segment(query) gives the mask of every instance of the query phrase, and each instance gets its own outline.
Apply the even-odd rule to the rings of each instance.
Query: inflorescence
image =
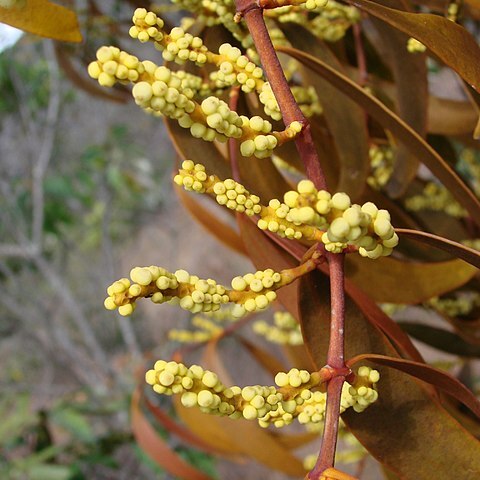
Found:
[[[227,88],[237,86],[247,93],[256,92],[266,114],[275,120],[281,120],[280,109],[269,84],[265,80],[263,70],[246,56],[238,48],[226,43],[220,46],[217,53],[210,51],[203,43],[201,38],[192,35],[180,27],[175,27],[168,33],[163,29],[164,21],[154,13],[141,8],[135,10],[130,35],[142,42],[151,41],[157,49],[161,50],[165,61],[173,61],[182,65],[189,61],[198,66],[213,65],[216,69],[210,73],[208,82],[202,77],[182,70],[174,71],[165,66],[159,66],[150,61],[141,61],[136,57],[115,47],[101,47],[97,52],[97,59],[88,66],[88,74],[104,87],[113,87],[116,83],[133,84],[132,94],[137,104],[146,111],[155,115],[162,115],[178,121],[181,127],[188,128],[193,136],[204,140],[225,142],[229,137],[239,140],[241,153],[245,156],[255,155],[259,158],[270,156],[275,148],[292,139],[301,131],[302,127],[298,122],[294,122],[283,131],[273,131],[272,123],[257,116],[249,118],[232,111],[225,102],[214,96]],[[306,115],[322,113],[314,88],[295,85],[291,89]]]
[[[274,324],[271,325],[263,320],[258,320],[254,322],[253,327],[254,332],[264,337],[270,342],[285,345],[303,345],[303,339],[299,323],[297,321],[289,312],[284,311],[274,312]]]
[[[152,386],[156,393],[169,395],[180,394],[183,407],[198,407],[202,412],[222,416],[227,416],[234,419],[241,418],[258,421],[259,425],[266,428],[270,425],[281,427],[292,423],[295,418],[302,424],[322,422],[325,416],[326,398],[322,377],[319,372],[310,373],[305,370],[292,369],[288,372],[279,372],[275,377],[276,386],[248,386],[241,388],[237,386],[227,387],[221,382],[216,374],[197,365],[187,367],[181,363],[159,360],[146,374],[146,382]],[[351,407],[355,412],[361,412],[377,400],[378,396],[376,385],[380,377],[377,371],[364,366],[360,368],[353,384],[345,383],[342,392],[340,413]]]
[[[127,316],[133,313],[138,298],[150,298],[153,303],[159,304],[166,303],[175,304],[193,313],[215,312],[223,305],[232,303],[231,316],[238,318],[246,314],[266,309],[277,297],[276,290],[292,282],[301,274],[305,273],[301,266],[294,269],[289,269],[278,272],[268,269],[232,278],[230,289],[218,284],[214,279],[202,279],[183,270],[178,270],[172,274],[163,268],[155,266],[133,268],[130,273],[130,279],[123,278],[114,282],[107,290],[108,296],[103,304],[109,310],[117,309],[121,315]]]
[[[216,175],[207,175],[203,166],[189,160],[182,162],[182,167],[174,179],[175,183],[188,190],[213,195],[218,203],[238,212],[245,213],[250,216],[257,214],[259,218],[257,225],[260,229],[269,231],[290,239],[303,239],[323,242],[327,251],[339,254],[350,245],[356,246],[361,255],[373,259],[388,255],[398,243],[398,237],[391,224],[388,211],[377,208],[373,203],[368,202],[362,205],[352,204],[348,195],[344,193],[331,194],[324,190],[318,191],[310,180],[303,180],[298,183],[296,190],[289,191],[284,194],[283,202],[277,199],[272,199],[267,206],[262,205],[258,196],[252,195],[240,184],[231,179],[222,181]]]
[[[405,201],[405,205],[408,210],[413,211],[431,210],[445,212],[446,214],[456,218],[462,218],[467,216],[467,212],[459,203],[445,186],[434,182],[427,182],[425,185],[422,193],[408,198]]]

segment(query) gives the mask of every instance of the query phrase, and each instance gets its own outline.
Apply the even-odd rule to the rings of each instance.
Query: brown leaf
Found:
[[[459,243],[430,233],[407,229],[395,229],[400,238],[405,237],[415,240],[445,251],[456,257],[460,258],[465,261],[478,268],[480,268],[480,252],[476,250]]]
[[[303,476],[305,472],[302,462],[291,453],[289,449],[285,446],[267,430],[263,429],[254,423],[244,420],[236,420],[224,419],[230,421],[224,425],[230,435],[234,438],[242,452],[252,458],[266,466],[276,471],[280,471],[292,476],[297,477]]]
[[[436,478],[449,478],[453,475],[462,475],[462,480],[475,480],[480,473],[480,443],[461,427],[439,404],[429,388],[425,388],[416,381],[396,370],[380,367],[381,378],[378,384],[379,400],[360,414],[348,411],[342,416],[348,427],[373,456],[405,480],[432,480],[432,471]],[[328,346],[329,314],[329,285],[328,278],[316,272],[303,278],[299,289],[301,317],[306,343],[319,368],[325,364]],[[346,299],[346,358],[363,353],[373,353],[392,357],[397,354],[384,335],[368,321],[353,301]]]
[[[396,369],[430,384],[446,393],[465,405],[480,418],[480,403],[472,392],[456,379],[446,372],[426,364],[377,354],[362,354],[353,358],[347,362],[350,367],[361,361],[367,360]]]
[[[416,154],[420,159],[444,185],[448,187],[457,200],[466,208],[476,223],[480,225],[480,201],[462,180],[431,146],[427,143],[401,119],[377,99],[366,92],[347,77],[333,69],[322,61],[303,52],[289,47],[277,47],[278,51],[286,53],[300,61],[323,77],[353,99],[367,110],[369,114],[379,122],[383,127],[388,129],[415,154]]]
[[[476,275],[477,269],[462,260],[453,260],[431,263],[402,260],[390,257],[380,258],[374,261],[355,255],[348,255],[346,259],[346,274],[349,279],[371,297],[375,301],[402,304],[416,304],[454,290],[463,285]]]
[[[424,139],[426,134],[427,107],[428,101],[428,89],[426,59],[426,55],[413,55],[407,51],[406,46],[408,36],[401,32],[392,29],[382,21],[373,18],[372,22],[379,35],[379,40],[374,46],[382,53],[382,59],[388,62],[392,71],[395,81],[397,107],[399,116]],[[400,144],[396,150],[394,169],[392,176],[386,188],[392,197],[396,198],[403,194],[409,183],[416,175],[420,161],[404,144]],[[394,7],[402,4],[397,0],[389,0],[386,5]]]
[[[6,8],[0,7],[0,22],[4,23],[27,32],[56,40],[77,43],[82,41],[82,36],[79,29],[77,17],[74,11],[46,0],[28,0],[24,7],[20,7]]]
[[[428,95],[427,122],[427,129],[428,133],[440,135],[450,135],[452,136],[472,133],[478,120],[478,115],[474,106],[469,102],[449,99],[432,95]],[[398,106],[397,92],[394,83],[379,78],[372,74],[369,74],[369,84],[373,87],[375,91],[380,91],[382,96],[386,95]],[[350,77],[359,76],[356,69],[349,68]]]
[[[227,418],[210,415],[203,413],[197,408],[187,408],[182,405],[178,396],[174,396],[173,400],[176,411],[179,417],[194,434],[200,438],[206,443],[216,450],[225,454],[234,455],[239,455],[241,450],[234,440],[225,429],[225,421],[233,422],[233,420]]]
[[[438,15],[406,12],[390,8],[368,0],[346,0],[351,4],[364,11],[380,19],[399,30],[417,39],[425,45],[447,65],[454,70],[474,88],[478,91],[480,87],[480,65],[478,61],[480,57],[480,49],[472,35],[468,31],[458,24]]]
[[[288,241],[280,247],[276,244],[261,231],[248,219],[240,217],[239,222],[246,247],[253,262],[259,268],[273,268],[278,271],[284,268],[289,268],[296,266],[306,252],[307,248],[295,242]],[[385,334],[393,343],[402,356],[406,356],[416,360],[422,361],[421,356],[408,337],[395,322],[386,315],[370,298],[351,282],[347,279],[345,283],[348,294],[358,303],[359,307],[368,320]],[[298,318],[297,302],[298,294],[298,285],[292,284],[279,290],[278,295],[279,300],[291,314]],[[281,248],[286,248],[294,246],[288,254]],[[328,272],[328,266],[320,266],[323,272]]]
[[[211,477],[191,466],[186,462],[176,453],[171,448],[166,442],[155,430],[142,412],[140,406],[141,391],[137,388],[132,396],[131,409],[131,424],[133,433],[139,445],[152,460],[171,474],[181,479],[190,480],[213,480]]]
[[[429,97],[428,118],[428,131],[433,134],[444,135],[460,135],[470,133],[475,129],[479,117],[469,103],[431,96]]]

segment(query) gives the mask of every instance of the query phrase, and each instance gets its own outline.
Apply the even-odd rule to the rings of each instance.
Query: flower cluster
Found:
[[[408,52],[413,53],[424,53],[426,50],[426,46],[421,42],[413,37],[409,37],[407,41],[407,45],[406,47]]]
[[[362,205],[352,204],[348,195],[344,193],[331,194],[323,190],[318,191],[310,180],[299,181],[297,189],[284,193],[284,204],[277,199],[272,199],[267,206],[261,205],[258,196],[252,196],[237,182],[230,179],[223,181],[214,175],[207,176],[204,166],[186,160],[174,180],[179,185],[183,185],[186,189],[215,196],[218,203],[231,209],[251,215],[258,214],[260,218],[256,225],[263,230],[268,230],[282,237],[293,239],[305,239],[324,243],[327,250],[334,253],[340,253],[350,245],[355,245],[362,256],[373,258],[389,255],[398,242],[398,237],[391,225],[389,211],[378,209],[373,203],[368,202]],[[244,207],[247,199],[252,200],[248,207]],[[240,196],[241,202],[237,201]]]
[[[156,48],[161,51],[165,61],[174,61],[182,66],[188,60],[199,66],[204,66],[207,62],[216,66],[218,70],[209,75],[216,88],[223,88],[238,85],[247,93],[260,89],[264,82],[263,70],[243,55],[239,49],[227,43],[221,45],[217,54],[211,51],[203,44],[203,40],[188,33],[182,27],[174,27],[169,34],[163,30],[164,21],[154,13],[142,8],[136,8],[132,20],[134,25],[129,29],[130,36],[142,42],[153,41]]]
[[[254,332],[264,337],[270,342],[287,345],[303,345],[303,339],[299,324],[293,316],[288,312],[274,312],[274,325],[271,325],[262,320],[254,321],[253,328]]]
[[[466,216],[466,211],[455,199],[447,188],[440,184],[432,182],[427,182],[425,185],[422,193],[408,198],[405,202],[405,205],[408,210],[413,211],[431,210],[444,212],[453,217],[458,218],[462,218]]]
[[[284,196],[284,204],[289,210],[285,218],[293,223],[314,226],[326,231],[321,238],[327,250],[336,253],[342,252],[349,244],[358,246],[360,255],[374,259],[389,255],[398,242],[398,238],[390,222],[390,216],[388,211],[377,208],[371,201],[362,205],[352,204],[348,195],[344,193],[336,193],[332,196],[329,192],[322,190],[318,191],[310,180],[303,180],[298,183],[296,190],[287,192]]]
[[[196,164],[190,160],[182,161],[182,167],[174,178],[175,183],[189,191],[194,191],[198,193],[208,193],[214,195],[216,200],[220,205],[224,205],[228,208],[250,216],[260,213],[261,209],[260,200],[258,196],[252,194],[242,185],[232,179],[227,179],[223,181],[214,175],[207,176],[204,165]]]
[[[117,82],[133,84],[132,94],[137,105],[153,115],[163,115],[178,121],[180,126],[189,129],[193,137],[209,141],[217,140],[223,142],[230,138],[240,139],[240,152],[245,156],[254,155],[260,159],[271,155],[275,147],[293,139],[302,129],[300,122],[293,122],[284,131],[276,132],[272,131],[272,124],[258,116],[248,117],[239,115],[228,107],[226,103],[214,96],[209,96],[199,103],[194,98],[209,89],[200,77],[184,72],[174,72],[164,66],[158,66],[150,61],[140,61],[135,57],[114,47],[101,47],[97,53],[97,61],[91,63],[88,68],[90,76],[98,80],[101,85],[111,87]]]
[[[292,423],[296,417],[300,423],[319,423],[324,419],[326,393],[316,390],[322,387],[321,376],[318,372],[310,373],[304,370],[292,369],[288,372],[279,372],[274,379],[278,387],[254,385],[241,388],[237,386],[227,387],[221,382],[216,374],[197,365],[187,367],[183,364],[172,361],[168,362],[161,360],[155,363],[154,368],[146,372],[146,382],[152,386],[155,392],[168,395],[181,394],[181,403],[186,407],[198,407],[202,412],[232,418],[244,418],[248,420],[257,420],[260,426],[265,427],[272,425],[279,427]],[[342,393],[342,401],[341,412],[350,407],[359,413],[377,400],[378,396],[375,387],[379,379],[378,372],[367,367],[360,367],[357,379],[352,386],[346,383]]]
[[[175,61],[176,63],[183,64],[188,60],[200,65],[204,65],[207,61],[208,49],[203,43],[202,39],[185,32],[181,27],[174,27],[169,34],[163,31],[164,21],[153,12],[150,12],[143,8],[137,8],[132,18],[133,24],[129,31],[130,36],[144,43],[149,41],[153,41],[156,48],[162,51],[163,58],[167,61]]]
[[[212,279],[201,279],[195,275],[190,275],[186,270],[178,270],[172,274],[163,268],[155,266],[133,268],[130,273],[130,279],[124,278],[116,281],[108,287],[107,292],[108,296],[104,303],[108,311],[117,309],[121,315],[130,315],[135,309],[136,301],[140,298],[150,298],[152,302],[159,304],[167,302],[178,306],[193,313],[216,312],[223,304],[232,303],[231,316],[238,318],[245,314],[266,309],[276,298],[276,290],[290,283],[303,274],[302,267],[275,272],[271,269],[246,274],[232,279],[230,289],[218,284]]]
[[[394,152],[390,145],[377,145],[375,144],[370,147],[369,152],[371,170],[371,174],[367,179],[367,183],[374,189],[379,190],[387,184],[393,172],[394,156]]]
[[[308,87],[296,86],[291,86],[291,90],[296,102],[299,106],[306,117],[310,117],[316,114],[322,114],[323,110],[319,102],[317,94],[314,87],[310,86]],[[259,91],[259,100],[264,106],[264,113],[275,120],[281,120],[282,117],[278,103],[274,95],[269,82],[264,82]]]
[[[212,319],[205,316],[195,315],[191,320],[192,327],[196,327],[196,330],[175,329],[171,329],[168,334],[169,339],[175,341],[182,343],[198,343],[207,341],[222,333],[224,330],[219,324]]]
[[[91,77],[98,80],[99,84],[106,87],[113,87],[117,82],[121,82],[125,83],[138,81],[140,77],[146,70],[143,64],[138,58],[112,46],[104,46],[97,50],[96,56],[97,60],[89,64],[88,68],[88,72]]]
[[[429,300],[426,304],[431,307],[451,317],[454,317],[467,315],[475,309],[480,307],[480,294],[477,292],[466,292],[453,298],[449,297],[442,297],[444,298],[435,297]]]

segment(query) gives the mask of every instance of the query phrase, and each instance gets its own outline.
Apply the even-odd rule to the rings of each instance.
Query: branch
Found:
[[[237,19],[244,17],[267,77],[280,108],[286,126],[295,121],[302,123],[303,128],[296,140],[296,146],[304,165],[307,176],[315,185],[319,189],[327,189],[326,181],[315,147],[311,133],[310,125],[302,113],[294,98],[268,33],[263,16],[263,9],[253,0],[236,0],[237,12]],[[331,288],[331,316],[330,337],[327,361],[327,365],[338,372],[345,368],[344,355],[345,294],[344,289],[344,254],[328,254]],[[345,376],[341,374],[329,380],[327,386],[327,398],[325,426],[321,450],[316,465],[307,477],[313,480],[321,477],[323,471],[333,466],[337,441],[341,394]],[[269,5],[267,0],[262,5]]]
[[[263,10],[252,0],[236,0],[237,16],[244,18],[252,37],[268,80],[279,106],[286,127],[296,120],[304,127],[295,140],[297,149],[304,164],[307,176],[312,181],[318,189],[326,189],[326,181],[316,150],[311,132],[310,124],[301,111],[295,100],[291,91],[279,60],[272,43],[263,17]]]
[[[328,254],[330,274],[331,316],[329,347],[327,357],[327,365],[335,370],[345,369],[344,350],[345,306],[344,275],[344,254]],[[345,376],[338,375],[328,382],[327,389],[327,397],[325,423],[320,453],[314,468],[307,477],[313,480],[319,479],[326,469],[334,466],[337,438],[341,397]]]

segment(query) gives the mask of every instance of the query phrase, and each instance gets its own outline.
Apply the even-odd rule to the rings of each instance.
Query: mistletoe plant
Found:
[[[474,479],[480,474],[480,447],[474,436],[479,424],[450,400],[441,399],[439,391],[447,392],[479,416],[480,406],[472,392],[447,373],[426,365],[405,331],[436,342],[410,324],[401,328],[376,304],[422,304],[438,309],[453,307],[447,318],[456,318],[464,286],[473,293],[480,256],[475,249],[453,240],[476,240],[480,216],[478,159],[471,141],[459,136],[472,150],[461,150],[471,186],[467,185],[440,154],[456,155],[442,135],[472,133],[476,117],[457,113],[457,120],[440,119],[431,112],[453,109],[455,104],[430,97],[430,114],[427,119],[426,50],[459,73],[477,111],[477,94],[467,84],[480,87],[479,50],[472,37],[458,24],[458,3],[448,6],[446,17],[402,10],[407,4],[391,0],[386,6],[366,0],[353,0],[353,6],[319,0],[174,0],[175,5],[192,13],[181,25],[169,29],[155,11],[136,8],[129,36],[162,52],[164,65],[140,59],[114,46],[102,46],[87,71],[102,86],[131,85],[134,102],[149,114],[164,117],[183,160],[173,180],[190,211],[204,221],[217,237],[250,257],[260,270],[234,277],[228,286],[180,270],[170,272],[159,266],[137,267],[108,287],[105,308],[129,316],[140,299],[148,298],[155,304],[171,303],[191,312],[196,332],[175,330],[170,333],[175,341],[206,343],[220,371],[214,372],[197,365],[185,365],[179,349],[174,360],[158,360],[146,374],[146,382],[160,395],[176,395],[179,414],[214,452],[247,453],[267,465],[298,476],[303,469],[291,450],[303,441],[245,427],[253,448],[235,443],[235,427],[217,418],[254,420],[262,427],[282,427],[296,420],[301,424],[322,426],[322,444],[317,460],[309,465],[308,480],[353,478],[334,468],[340,413],[344,424],[392,476],[407,479],[455,478]],[[275,303],[281,303],[287,311],[275,313],[275,326],[256,321],[254,331],[288,347],[298,362],[286,372],[273,358],[249,344],[249,349],[274,375],[276,386],[225,386],[229,376],[213,351],[220,340]],[[181,189],[206,196],[235,215],[242,237],[219,219],[205,216],[205,210]],[[163,466],[183,478],[208,478],[177,457]],[[478,332],[476,325],[452,319],[462,344],[477,345],[466,332]],[[447,211],[448,227],[424,214],[425,210]],[[417,179],[418,163],[423,162],[432,174],[427,182]],[[206,414],[213,414],[206,432],[194,424]],[[471,293],[467,313],[475,312],[477,294]],[[382,77],[382,67],[392,70],[395,84]],[[384,57],[381,67],[373,63],[376,48]],[[475,19],[478,12],[466,1],[466,11]],[[463,259],[447,260],[435,248]],[[437,229],[453,239],[448,240],[427,231]],[[259,437],[271,451],[258,452]],[[298,354],[304,342],[311,360]],[[426,131],[436,135],[437,142],[427,143]],[[154,457],[154,448],[148,441],[139,439]],[[385,91],[395,97],[394,114]],[[426,243],[435,249],[419,248],[416,242]],[[361,23],[368,12],[371,24]],[[203,30],[202,38],[189,32]],[[451,298],[437,298],[452,291]]]

